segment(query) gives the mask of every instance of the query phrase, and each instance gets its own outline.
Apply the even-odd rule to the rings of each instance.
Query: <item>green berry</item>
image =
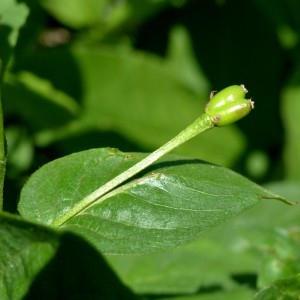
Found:
[[[234,122],[242,118],[248,114],[254,107],[254,102],[249,99],[244,99],[247,91],[244,85],[234,85],[226,88],[222,90],[218,93],[212,96],[211,100],[207,104],[205,109],[205,113],[210,116],[211,119],[215,126],[223,126]]]

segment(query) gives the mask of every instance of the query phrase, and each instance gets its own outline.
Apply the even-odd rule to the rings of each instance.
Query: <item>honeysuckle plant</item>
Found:
[[[217,126],[223,126],[235,122],[248,114],[254,107],[254,102],[250,100],[244,99],[247,91],[243,85],[239,86],[235,85],[226,88],[217,94],[211,97],[211,99],[206,106],[205,112],[189,126],[175,137],[148,156],[111,180],[88,195],[71,208],[62,216],[52,221],[51,225],[56,226],[61,226],[76,215],[82,212],[88,207],[95,202],[101,202],[106,199],[105,195],[122,183],[146,168],[163,156],[177,147],[200,133],[208,130]],[[20,209],[22,212],[23,206],[23,201],[20,201]]]
[[[58,229],[76,232],[94,244],[101,252],[113,254],[140,253],[157,251],[183,244],[196,238],[209,229],[263,200],[273,198],[287,202],[282,198],[267,191],[230,170],[189,158],[165,155],[172,150],[200,133],[216,127],[232,123],[247,115],[254,108],[254,102],[245,98],[247,91],[243,85],[233,85],[212,96],[202,115],[178,135],[149,155],[137,153],[122,153],[118,150],[106,148],[89,150],[73,154],[54,161],[46,165],[33,174],[22,190],[19,205],[19,212],[25,219]],[[159,161],[150,167],[155,161]]]
[[[98,148],[74,153],[47,163],[30,176],[21,190],[18,206],[19,215],[1,211],[0,216],[0,299],[135,299],[139,296],[126,288],[103,258],[111,259],[110,254],[144,254],[161,252],[196,240],[211,229],[238,215],[257,204],[274,199],[288,204],[292,203],[226,168],[196,159],[169,154],[173,150],[197,135],[208,130],[231,124],[246,116],[254,107],[254,102],[246,97],[247,90],[244,85],[234,85],[212,94],[203,113],[192,124],[151,154],[143,153],[126,153],[110,148]],[[5,67],[9,66],[8,58],[16,44],[19,29],[24,23],[29,11],[25,4],[11,0],[0,1],[0,34],[1,38],[0,57]],[[29,86],[35,92],[45,96],[49,90],[63,102],[55,101],[73,112],[80,109],[67,94],[58,91],[47,81],[30,72],[24,72],[17,75],[12,71],[9,75],[8,86],[24,92]],[[297,261],[293,252],[297,247],[297,230],[276,234],[288,247],[287,251],[273,251],[281,247],[280,243],[272,248],[273,252],[278,252],[278,262]],[[299,275],[279,281],[262,291],[262,295],[281,295],[281,291],[299,282]],[[4,181],[6,157],[2,112],[0,107],[0,190]],[[218,262],[226,263],[227,254],[233,257],[227,264],[236,263],[236,258],[222,242],[221,237],[217,247],[221,257]],[[49,11],[56,12],[62,19],[66,10],[60,1],[43,4]],[[264,285],[279,278],[277,269],[271,275],[263,274],[261,281]],[[205,247],[194,248],[195,252],[203,251],[206,262],[210,249],[209,241]],[[131,2],[119,3],[127,12],[115,15],[129,16]],[[74,2],[68,18],[81,11]],[[170,250],[162,260],[154,260],[162,271],[160,262],[173,255]],[[152,285],[162,278],[150,274]],[[245,249],[245,241],[239,241],[234,245]],[[191,251],[179,257],[190,260]],[[224,238],[233,237],[233,226]],[[190,286],[185,281],[186,289],[190,296]],[[231,278],[234,271],[230,267],[228,273]],[[199,270],[196,266],[195,277],[199,277]],[[153,294],[160,294],[159,290],[152,289]],[[95,14],[95,23],[98,19],[98,10]],[[210,259],[216,265],[214,254]],[[142,276],[138,271],[137,277],[139,281]],[[30,107],[26,112],[32,117]],[[200,272],[206,275],[204,267]],[[270,262],[271,267],[278,264]],[[158,1],[149,1],[149,5]],[[298,271],[296,262],[293,266]],[[181,272],[176,269],[176,276]],[[82,78],[86,75],[82,70]],[[105,13],[111,11],[111,6]]]

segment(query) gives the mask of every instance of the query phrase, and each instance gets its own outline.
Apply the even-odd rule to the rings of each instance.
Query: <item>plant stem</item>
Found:
[[[5,140],[4,129],[3,120],[2,101],[1,97],[2,77],[2,62],[0,59],[0,211],[2,211],[3,207],[3,192],[4,182],[6,163],[6,153]]]
[[[142,160],[125,171],[114,178],[86,197],[60,218],[55,220],[51,226],[58,227],[62,225],[71,218],[83,210],[103,196],[115,188],[119,185],[132,177],[149,166],[154,162],[180,145],[199,134],[212,128],[215,126],[210,116],[203,114],[184,130],[182,131],[176,136],[158,149]]]

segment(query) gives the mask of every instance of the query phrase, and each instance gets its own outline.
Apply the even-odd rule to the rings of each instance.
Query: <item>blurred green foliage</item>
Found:
[[[297,0],[201,0],[59,0],[24,0],[10,8],[11,0],[1,0],[0,15],[8,15],[7,10],[16,17],[13,23],[7,23],[5,18],[0,18],[0,43],[9,39],[8,47],[0,47],[0,54],[6,69],[2,92],[8,154],[4,209],[15,213],[19,192],[28,176],[42,165],[56,158],[78,151],[97,147],[116,147],[123,151],[135,151],[150,152],[174,136],[203,112],[211,90],[219,90],[231,84],[245,84],[255,103],[255,110],[238,124],[208,132],[178,149],[178,153],[229,167],[295,201],[300,199],[300,4]],[[272,231],[283,211],[281,207],[272,211],[267,207],[237,220],[238,227],[245,222],[237,236],[253,236],[247,240],[232,238],[232,229],[223,228],[208,240],[199,242],[204,261],[208,252],[212,254],[209,259],[235,254],[240,263],[232,267],[232,259],[224,267],[226,277],[211,269],[202,277],[195,278],[198,269],[184,276],[185,284],[179,285],[175,293],[197,293],[198,286],[207,286],[217,293],[221,287],[234,288],[244,278],[231,276],[232,272],[245,275],[245,282],[254,274],[259,280],[260,287],[283,276],[292,276],[299,271],[299,257],[295,253],[297,239],[288,230],[299,226],[299,209],[286,209],[281,225],[286,231]],[[149,278],[139,270],[134,273],[137,259],[131,261],[111,260],[122,279],[138,292],[148,294],[157,286],[157,293],[174,293],[169,282],[183,280],[174,275],[185,266],[177,267],[160,287],[149,270]],[[250,245],[258,240],[274,250],[265,253],[267,257],[260,275],[256,273],[259,268],[253,264],[261,250]],[[172,259],[179,260],[189,257],[187,248],[180,252],[161,258],[167,268],[173,265]],[[273,262],[290,260],[296,266],[293,270],[286,268],[278,273]],[[21,30],[13,56],[7,61],[17,40],[17,33],[28,13],[26,5],[30,12]],[[276,250],[288,244],[291,250],[285,255]],[[165,272],[164,267],[160,263],[153,273]],[[229,246],[220,248],[220,235]],[[228,297],[222,294],[220,299],[234,299],[228,290]],[[267,223],[265,231],[260,233],[260,226]],[[253,294],[246,289],[240,295]],[[286,282],[278,282],[279,290]],[[264,299],[261,292],[256,299]],[[196,251],[198,244],[190,251]]]
[[[28,174],[51,159],[92,147],[116,147],[124,151],[152,151],[177,133],[198,116],[202,112],[211,90],[219,90],[228,85],[244,83],[255,101],[256,109],[251,115],[234,126],[209,132],[178,149],[178,153],[207,160],[233,169],[261,183],[277,180],[300,180],[300,129],[297,125],[300,106],[297,85],[299,81],[299,38],[300,22],[297,17],[300,6],[297,1],[206,1],[152,0],[142,1],[108,0],[72,1],[37,0],[23,2],[31,9],[26,24],[22,29],[14,55],[9,65],[3,91],[4,110],[7,130],[16,133],[7,135],[9,147],[8,173],[6,194],[13,200],[7,209],[14,211],[17,194]]]

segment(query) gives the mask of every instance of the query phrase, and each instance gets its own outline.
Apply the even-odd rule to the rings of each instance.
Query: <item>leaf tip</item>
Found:
[[[284,203],[288,205],[293,205],[291,206],[298,205],[298,202],[291,201],[284,198],[280,196],[275,194],[271,194],[270,196],[261,196],[262,199],[268,199],[268,200],[270,199],[277,200]]]

